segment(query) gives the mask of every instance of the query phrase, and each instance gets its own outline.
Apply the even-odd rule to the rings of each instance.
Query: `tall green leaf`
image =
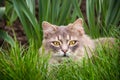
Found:
[[[119,0],[115,1],[116,0],[110,0],[109,3],[109,7],[106,15],[105,24],[109,27],[111,26],[109,25],[114,25],[115,23],[115,25],[119,23],[120,19],[120,13],[119,15],[120,11],[120,1]]]
[[[1,20],[5,12],[5,7],[0,7],[0,18]]]
[[[21,22],[22,22],[25,32],[28,38],[28,40],[32,40],[35,41],[35,47],[38,48],[40,47],[42,40],[42,32],[40,27],[35,16],[31,11],[29,7],[28,9],[27,3],[23,0],[20,1],[16,0],[12,0],[13,5],[15,9],[15,10],[19,17]]]
[[[7,42],[13,47],[15,46],[15,43],[11,36],[9,36],[7,32],[0,30],[0,38],[6,41]]]
[[[13,23],[18,17],[14,9],[13,10],[13,6],[11,2],[7,2],[6,0],[5,11],[5,16],[7,21],[7,25],[12,25]]]
[[[69,0],[64,0],[62,5],[61,6],[59,16],[58,23],[59,25],[64,23],[67,15],[68,15],[70,7],[71,7],[71,0],[67,1]]]

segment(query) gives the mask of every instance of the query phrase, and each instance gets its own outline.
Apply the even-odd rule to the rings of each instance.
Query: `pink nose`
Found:
[[[67,50],[68,49],[64,49],[62,50],[66,55]]]

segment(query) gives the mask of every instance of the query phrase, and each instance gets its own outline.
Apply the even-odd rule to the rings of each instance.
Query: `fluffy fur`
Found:
[[[83,58],[84,57],[88,56],[90,58],[92,56],[94,49],[95,51],[96,44],[98,44],[98,42],[103,43],[104,41],[104,43],[108,40],[113,41],[115,40],[111,40],[114,38],[102,38],[94,40],[92,39],[87,35],[86,35],[82,26],[83,24],[83,22],[81,18],[77,19],[74,23],[69,24],[66,26],[59,26],[51,24],[45,21],[42,24],[44,36],[43,41],[43,45],[45,48],[46,53],[51,53],[51,56],[50,63],[57,63],[63,61],[65,59],[70,58],[76,61],[77,61]]]

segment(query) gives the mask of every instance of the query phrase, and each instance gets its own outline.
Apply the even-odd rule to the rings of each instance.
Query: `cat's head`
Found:
[[[80,43],[80,39],[84,34],[84,30],[82,26],[83,24],[83,22],[81,18],[78,19],[74,22],[66,26],[57,26],[49,23],[45,21],[44,20],[42,24],[43,30],[43,34],[44,32],[43,37],[44,35],[43,41],[43,45],[44,45],[46,50],[48,51],[52,51],[52,55],[61,56],[66,57],[66,56],[70,57],[69,56],[74,54],[80,47],[82,43]]]

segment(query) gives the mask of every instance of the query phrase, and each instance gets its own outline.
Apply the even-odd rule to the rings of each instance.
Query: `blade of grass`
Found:
[[[109,28],[111,24],[115,24],[116,23],[117,24],[120,20],[118,19],[120,16],[120,15],[116,15],[120,12],[120,7],[119,9],[120,5],[120,1],[116,1],[110,0],[109,3],[109,7],[106,15],[106,19],[105,22],[108,28]],[[118,18],[117,19],[117,17],[118,17]]]
[[[5,17],[7,21],[7,25],[10,25],[10,27],[13,23],[18,17],[14,9],[13,10],[13,6],[9,1],[7,2],[6,0],[5,11]]]
[[[89,27],[95,27],[95,19],[94,6],[94,0],[86,0],[86,11],[87,9],[86,13],[87,11],[87,15],[88,23]]]
[[[27,5],[33,15],[35,16],[35,1],[33,0],[26,0]]]
[[[60,11],[60,5],[61,1],[59,0],[54,0],[50,3],[53,3],[51,4],[52,8],[51,6],[52,12],[51,11],[52,15],[52,21],[50,21],[54,24],[57,24],[58,22],[57,23],[58,15],[59,11],[60,13],[59,9]]]
[[[36,44],[34,45],[38,48],[39,48],[42,42],[42,31],[40,30],[42,30],[37,21],[35,17],[31,12],[29,8],[28,9],[26,2],[25,4],[24,0],[19,1],[13,0],[13,3],[16,11],[22,23],[28,38],[29,39],[30,39],[34,40]],[[26,23],[25,19],[26,20],[27,18],[28,22],[29,22],[31,23]],[[28,28],[29,27],[31,28]]]
[[[80,17],[84,19],[84,17],[80,9],[81,1],[81,0],[80,1],[79,5],[78,2],[78,0],[72,0],[72,2],[75,8],[78,15],[78,17]]]
[[[68,15],[69,10],[71,6],[71,0],[67,1],[69,0],[65,0],[61,3],[64,3],[61,5],[61,9],[60,10],[58,23],[59,25],[64,23],[67,15]]]
[[[11,36],[8,35],[7,32],[0,30],[0,38],[4,40],[9,43],[13,48],[15,45],[14,41]]]
[[[1,20],[5,12],[5,7],[0,7],[0,18]]]

